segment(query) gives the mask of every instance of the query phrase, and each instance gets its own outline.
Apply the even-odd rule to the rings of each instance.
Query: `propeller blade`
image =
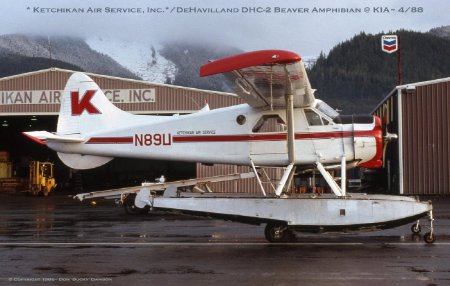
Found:
[[[388,124],[389,120],[388,115],[388,109],[386,105],[385,105],[383,109],[382,127],[383,143],[383,153],[382,157],[383,165],[383,169],[385,166],[385,161],[387,149],[387,147],[389,143],[398,139],[398,135],[396,134],[390,133],[388,130]]]

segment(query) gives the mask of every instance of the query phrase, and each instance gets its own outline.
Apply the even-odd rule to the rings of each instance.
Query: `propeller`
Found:
[[[383,109],[382,127],[383,145],[383,156],[382,154],[383,169],[385,166],[385,162],[387,147],[390,142],[398,140],[398,135],[393,133],[390,133],[388,130],[389,117],[387,105],[385,105]]]

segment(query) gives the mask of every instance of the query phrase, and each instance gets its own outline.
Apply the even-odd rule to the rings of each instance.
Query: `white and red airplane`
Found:
[[[68,166],[75,169],[85,169],[98,167],[117,157],[188,161],[214,164],[219,163],[251,166],[255,171],[256,166],[285,167],[285,173],[276,187],[275,196],[279,210],[269,210],[268,218],[260,220],[268,223],[268,239],[275,242],[274,234],[278,235],[289,226],[307,229],[315,227],[349,229],[359,229],[369,226],[383,228],[413,221],[427,214],[432,222],[432,205],[411,199],[393,196],[351,199],[345,192],[345,168],[355,167],[378,168],[382,166],[383,144],[395,137],[389,133],[383,134],[381,119],[375,116],[342,116],[322,101],[315,98],[300,56],[292,52],[280,50],[264,50],[245,53],[213,61],[202,66],[200,70],[200,77],[223,73],[236,84],[236,92],[246,103],[240,105],[212,110],[207,106],[197,113],[172,117],[133,115],[118,109],[106,97],[95,82],[83,73],[74,73],[67,82],[63,95],[56,133],[44,131],[24,132],[24,134],[58,152],[59,158]],[[327,211],[323,199],[319,204],[323,213],[318,216],[299,213],[298,206],[284,207],[282,202],[296,172],[307,169],[318,169],[334,193],[333,197],[328,197],[330,204],[354,203],[351,207],[354,217],[348,221],[326,220]],[[375,201],[384,207],[373,218],[363,219],[367,212],[363,208],[363,200],[372,208]],[[253,217],[241,212],[253,206],[248,200],[241,208],[230,215],[236,217]],[[327,169],[341,169],[341,185],[337,184]],[[158,206],[167,209],[188,209],[178,203]],[[195,203],[189,211],[215,213],[212,209],[204,210]],[[298,212],[297,218],[283,218],[288,211]],[[339,216],[349,218],[344,208],[340,208]],[[432,225],[428,240],[434,239]],[[309,205],[314,204],[313,200],[301,200]],[[222,217],[228,210],[221,210]],[[272,220],[283,223],[271,224]],[[404,212],[398,211],[401,204]],[[393,209],[386,211],[386,206]],[[418,220],[415,227],[419,227]]]

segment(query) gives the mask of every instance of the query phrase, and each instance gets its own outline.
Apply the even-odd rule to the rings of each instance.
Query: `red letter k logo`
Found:
[[[85,109],[89,114],[101,114],[101,113],[90,101],[96,92],[98,90],[87,90],[81,99],[80,101],[79,97],[79,93],[80,92],[76,91],[71,92],[72,116],[81,115]]]

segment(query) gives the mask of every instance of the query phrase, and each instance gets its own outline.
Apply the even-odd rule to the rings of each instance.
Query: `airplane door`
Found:
[[[265,163],[270,164],[270,161],[287,159],[287,139],[286,124],[278,114],[267,114],[261,116],[253,127],[252,130],[252,136],[254,140],[250,140],[250,153],[252,160],[261,164]]]
[[[334,124],[326,118],[320,115],[316,110],[310,109],[304,109],[304,113],[308,126],[308,133],[305,137],[311,138],[310,142],[313,154],[321,160],[332,160],[336,159],[336,161],[340,160],[345,151],[344,147],[346,147],[343,134],[347,133],[342,125]]]

